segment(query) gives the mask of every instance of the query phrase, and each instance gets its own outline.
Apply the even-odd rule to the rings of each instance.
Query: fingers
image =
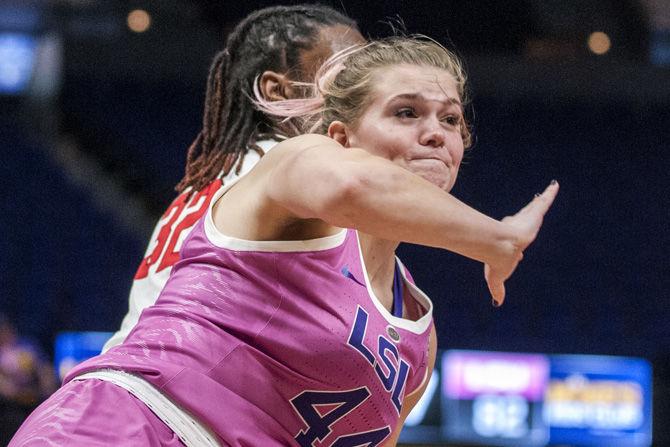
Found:
[[[519,213],[533,212],[544,216],[552,205],[556,197],[559,190],[559,183],[555,180],[552,181],[541,194],[536,194],[535,198],[522,209]]]
[[[556,197],[559,190],[559,185],[556,180],[552,180],[552,182],[545,188],[544,192],[534,199],[534,202],[539,202],[539,206],[543,216],[547,212],[553,203]]]
[[[489,291],[492,297],[492,303],[495,307],[499,307],[503,304],[505,297],[505,293],[504,278],[499,275],[495,274],[490,267],[491,266],[485,264],[485,277]]]
[[[492,303],[494,307],[499,307],[503,304],[505,297],[505,289],[504,282],[500,281],[490,282],[489,281],[488,286],[489,290],[492,297]]]

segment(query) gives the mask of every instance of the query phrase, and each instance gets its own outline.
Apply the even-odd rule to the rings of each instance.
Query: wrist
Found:
[[[494,267],[505,265],[509,265],[510,262],[519,262],[523,257],[521,239],[515,227],[504,222],[499,222],[498,231],[492,249],[487,252],[487,258],[484,262]]]

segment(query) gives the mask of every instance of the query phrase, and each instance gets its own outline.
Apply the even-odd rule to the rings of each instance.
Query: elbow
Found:
[[[274,181],[269,182],[267,193],[269,199],[299,219],[318,219],[333,225],[343,227],[351,227],[351,218],[355,216],[362,199],[367,193],[369,180],[356,173],[354,169],[304,169],[302,175],[283,175],[275,177]]]
[[[358,228],[362,221],[368,220],[363,216],[370,213],[375,214],[379,209],[381,203],[391,203],[390,197],[396,197],[402,193],[398,188],[407,178],[402,177],[407,174],[402,170],[387,169],[386,165],[382,165],[381,169],[373,164],[351,163],[349,167],[331,183],[332,187],[327,199],[322,203],[321,214],[321,219],[335,226],[351,228]]]
[[[372,195],[375,188],[375,182],[371,175],[355,167],[331,179],[329,190],[319,205],[317,212],[319,218],[334,225],[342,227],[352,227],[356,222],[356,218]]]

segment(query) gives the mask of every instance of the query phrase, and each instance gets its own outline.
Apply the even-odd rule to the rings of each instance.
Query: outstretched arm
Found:
[[[499,221],[480,213],[424,179],[384,159],[357,148],[345,148],[330,138],[317,135],[306,135],[285,141],[267,154],[244,182],[239,183],[238,198],[244,197],[247,209],[237,208],[247,221],[245,228],[252,228],[255,233],[247,236],[263,239],[285,234],[285,229],[326,223],[337,227],[354,228],[383,239],[408,242],[446,249],[488,264],[487,278],[494,300],[504,300],[504,282],[511,274],[522,257],[522,252],[534,239],[541,225],[543,217],[557,193],[558,185],[553,185],[516,215]],[[226,214],[222,212],[216,223],[224,224]]]

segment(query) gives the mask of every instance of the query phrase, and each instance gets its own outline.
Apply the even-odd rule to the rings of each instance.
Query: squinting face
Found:
[[[348,146],[361,147],[369,152],[387,159],[420,176],[446,191],[450,191],[455,182],[463,156],[464,146],[461,134],[461,126],[464,122],[462,108],[456,82],[451,74],[439,68],[409,65],[398,65],[377,70],[372,81],[374,85],[372,99],[356,126],[347,130]]]

